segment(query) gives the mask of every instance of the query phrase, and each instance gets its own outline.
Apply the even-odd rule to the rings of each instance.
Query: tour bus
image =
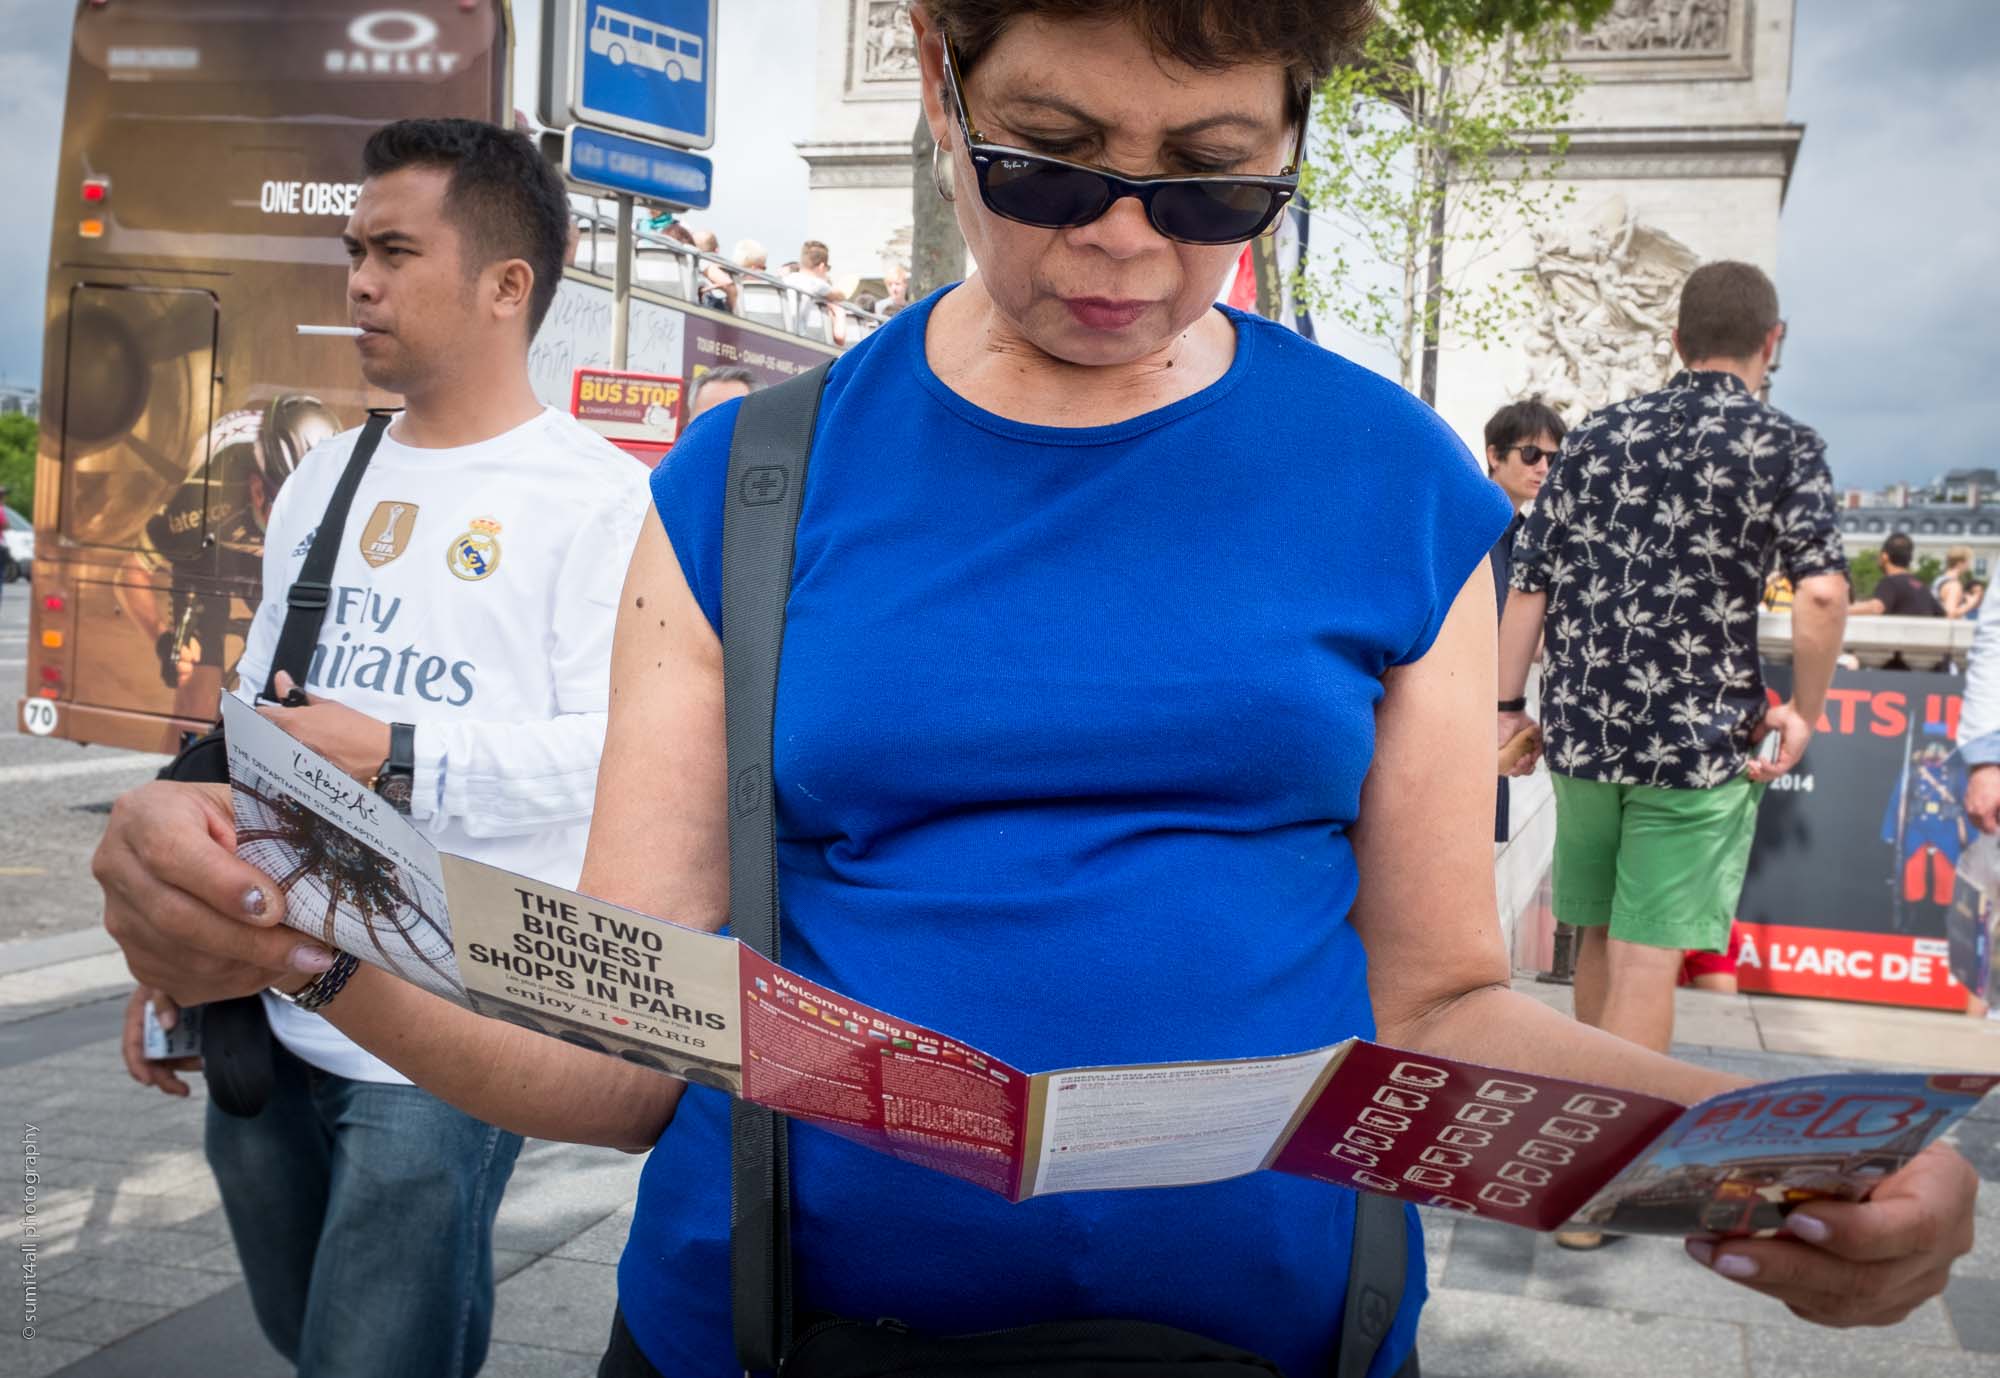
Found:
[[[298,326],[346,324],[346,260],[339,236],[358,191],[360,152],[371,130],[396,118],[432,115],[508,118],[512,20],[506,0],[318,0],[309,5],[214,4],[212,0],[77,0],[48,275],[29,639],[19,725],[31,734],[163,752],[213,723],[260,594],[263,521],[283,480],[312,445],[396,401],[364,384],[351,338],[300,333]],[[774,381],[821,360],[831,346],[637,287],[629,309],[629,368],[693,382],[706,367],[736,364]],[[575,369],[609,362],[613,314],[608,274],[570,271],[533,348],[536,393],[567,408]]]
[[[606,56],[615,65],[631,64],[663,73],[669,81],[702,81],[703,47],[700,36],[601,5],[595,11],[589,42],[590,51]]]

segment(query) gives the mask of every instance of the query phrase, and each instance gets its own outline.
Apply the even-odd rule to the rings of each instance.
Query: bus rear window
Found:
[[[81,284],[70,293],[68,317],[62,327],[61,459],[64,471],[60,510],[63,535],[80,543],[129,548],[158,544],[146,526],[205,464],[218,315],[216,299],[205,290]],[[190,533],[197,548],[206,534],[197,528]]]

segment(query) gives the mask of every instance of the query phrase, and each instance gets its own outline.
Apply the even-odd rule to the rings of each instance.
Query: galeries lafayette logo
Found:
[[[358,16],[347,26],[347,46],[327,50],[323,64],[329,74],[370,77],[450,75],[461,64],[461,53],[441,51],[437,45],[440,30],[436,22],[423,14],[405,10],[379,10]]]

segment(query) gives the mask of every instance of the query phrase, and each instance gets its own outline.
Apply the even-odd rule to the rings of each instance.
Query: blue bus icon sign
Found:
[[[718,0],[586,0],[577,5],[569,46],[574,66],[571,111],[577,123],[684,147],[707,148],[714,142],[714,41]]]

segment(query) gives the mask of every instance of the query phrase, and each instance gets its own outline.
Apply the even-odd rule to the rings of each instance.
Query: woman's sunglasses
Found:
[[[970,125],[953,44],[945,42],[945,79],[986,207],[1004,218],[1041,228],[1073,228],[1093,222],[1124,197],[1137,197],[1153,227],[1165,238],[1190,244],[1226,244],[1244,242],[1265,233],[1297,191],[1307,126],[1302,109],[1298,141],[1290,163],[1279,175],[1200,175],[1127,178],[1089,166],[985,141]]]

